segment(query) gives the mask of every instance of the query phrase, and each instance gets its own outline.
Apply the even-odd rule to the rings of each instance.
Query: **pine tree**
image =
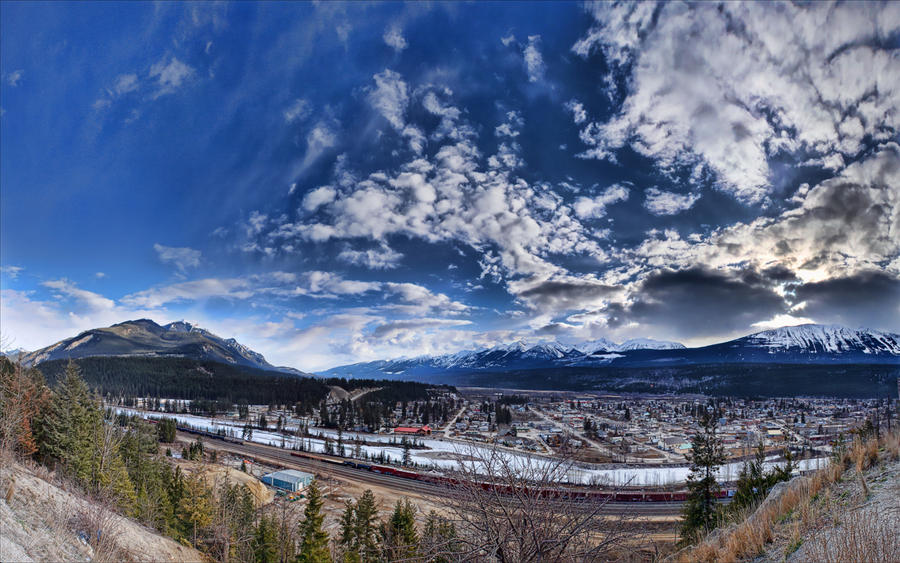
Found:
[[[345,501],[345,509],[340,520],[340,534],[338,539],[338,543],[343,553],[343,561],[346,563],[358,563],[360,559],[356,530],[356,510],[353,502],[349,499]]]
[[[401,464],[404,466],[409,466],[411,462],[410,447],[409,440],[404,436],[402,440],[402,455]]]
[[[356,536],[360,560],[364,562],[374,562],[379,560],[380,550],[378,531],[378,513],[376,501],[373,492],[367,489],[357,502],[355,511],[356,519]]]
[[[182,526],[184,537],[189,537],[193,545],[197,546],[201,531],[212,523],[213,513],[214,508],[211,493],[204,479],[190,476],[183,480],[183,491],[178,506],[177,514]]]
[[[296,559],[297,563],[323,563],[331,561],[328,545],[329,538],[327,533],[323,530],[324,517],[321,512],[324,502],[316,480],[312,480],[307,492],[307,505],[304,511],[304,519],[300,525],[300,552]]]
[[[278,530],[274,520],[265,515],[260,518],[255,530],[253,541],[253,549],[256,563],[278,563]]]
[[[42,443],[44,456],[61,463],[72,476],[82,483],[89,486],[93,472],[94,439],[101,423],[101,413],[81,376],[80,371],[74,361],[70,361],[67,366],[64,379],[55,391],[43,428],[43,438]]]
[[[715,477],[717,468],[725,462],[724,449],[716,433],[717,427],[717,419],[705,411],[701,416],[701,427],[699,432],[692,437],[692,450],[688,457],[691,471],[687,481],[688,497],[683,509],[683,518],[681,530],[683,543],[695,541],[701,533],[711,531],[715,526],[718,518],[717,495],[719,488]]]
[[[415,509],[407,498],[403,501],[397,500],[394,511],[388,521],[382,525],[382,541],[384,556],[388,561],[416,558],[418,550],[418,535],[415,524],[414,515]]]

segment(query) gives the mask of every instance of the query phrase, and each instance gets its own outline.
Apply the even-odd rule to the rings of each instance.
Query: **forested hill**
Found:
[[[211,361],[202,361],[177,357],[121,357],[111,356],[82,358],[75,361],[88,385],[104,395],[131,397],[153,397],[219,401],[234,403],[299,405],[305,410],[316,407],[328,394],[331,386],[339,386],[349,391],[362,388],[379,388],[377,395],[384,400],[397,401],[423,399],[435,388],[452,389],[451,387],[409,382],[377,381],[369,379],[349,380],[334,378],[299,377],[278,372]],[[53,385],[64,373],[69,360],[52,360],[34,366],[41,371],[49,384]]]

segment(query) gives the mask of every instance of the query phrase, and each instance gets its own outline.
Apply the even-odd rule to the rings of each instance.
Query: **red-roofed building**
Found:
[[[413,435],[431,435],[431,428],[427,425],[420,427],[398,427],[394,428],[394,434]]]

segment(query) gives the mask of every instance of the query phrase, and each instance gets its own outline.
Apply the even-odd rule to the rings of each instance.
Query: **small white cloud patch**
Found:
[[[185,247],[170,247],[155,243],[154,248],[161,262],[173,264],[179,271],[183,273],[189,268],[194,268],[200,265],[201,251]]]
[[[579,197],[574,204],[574,208],[576,215],[580,218],[599,218],[604,216],[606,212],[606,207],[615,203],[627,200],[629,195],[629,189],[621,184],[613,184],[597,196],[593,197]]]
[[[295,100],[284,110],[283,115],[286,122],[291,123],[303,120],[310,115],[311,111],[310,103],[306,100],[301,98]]]
[[[407,48],[408,44],[401,31],[398,25],[395,24],[389,27],[385,32],[383,36],[384,42],[398,53]]]
[[[644,206],[650,213],[660,216],[665,215],[674,215],[691,208],[700,198],[700,194],[679,194],[672,192],[660,190],[654,187],[647,190]]]
[[[541,39],[540,35],[529,36],[529,41],[524,50],[523,55],[530,83],[531,82],[537,82],[544,78],[545,66],[541,53],[538,48]]]
[[[13,87],[19,86],[24,75],[24,71],[22,69],[18,69],[11,72],[6,75],[6,80],[9,85]]]
[[[156,78],[158,82],[158,89],[154,97],[157,97],[175,92],[188,79],[194,74],[194,69],[173,56],[167,63],[164,57],[152,66],[149,73],[150,78]]]

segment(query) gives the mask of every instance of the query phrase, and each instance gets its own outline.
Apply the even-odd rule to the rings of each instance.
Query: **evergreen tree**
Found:
[[[312,480],[307,492],[307,505],[304,511],[304,519],[300,525],[300,552],[296,559],[297,563],[325,563],[331,560],[328,545],[329,536],[323,529],[324,516],[321,512],[324,502],[316,480]]]
[[[414,516],[415,510],[409,500],[405,499],[404,501],[397,500],[394,511],[388,521],[382,525],[382,541],[384,557],[389,561],[403,560],[415,558],[418,552],[418,535],[415,524]]]
[[[101,424],[100,413],[74,361],[70,361],[67,366],[64,379],[60,383],[54,393],[43,427],[42,453],[44,457],[61,463],[71,475],[84,484],[88,484],[91,476],[93,446],[92,441],[97,427]]]
[[[736,511],[744,509],[753,505],[765,495],[764,484],[765,479],[763,465],[765,458],[765,452],[763,443],[759,441],[756,451],[755,459],[745,464],[742,468],[737,481],[735,494],[731,503],[731,510]]]
[[[212,495],[204,479],[190,476],[183,479],[183,489],[177,510],[177,514],[182,526],[183,537],[190,538],[192,545],[197,546],[202,531],[212,523],[213,513],[214,508]]]
[[[264,515],[260,518],[255,530],[253,541],[253,549],[256,563],[278,563],[278,529],[276,524],[272,518]]]
[[[711,531],[717,523],[718,514],[716,493],[720,490],[715,477],[717,468],[725,462],[724,449],[717,435],[717,418],[704,411],[701,416],[699,432],[692,437],[692,450],[688,456],[691,472],[687,481],[688,497],[683,509],[683,517],[681,529],[682,539],[685,543],[695,541],[702,533]]]
[[[343,559],[345,563],[358,563],[360,559],[359,551],[356,532],[356,509],[353,502],[349,499],[345,501],[345,509],[340,520],[340,534],[338,539],[338,543],[343,554]]]
[[[157,422],[158,438],[159,442],[172,443],[175,441],[176,431],[176,420],[172,418],[162,418]]]
[[[357,502],[355,513],[355,520],[357,544],[360,561],[367,563],[378,561],[380,552],[378,529],[378,513],[376,501],[373,492],[367,489]]]
[[[410,448],[410,444],[405,435],[402,440],[402,455],[401,464],[404,466],[409,466],[411,462]]]
[[[456,559],[450,557],[458,552],[460,548],[454,524],[444,517],[440,516],[432,509],[426,518],[422,533],[421,544],[423,554],[430,563],[448,563]]]

